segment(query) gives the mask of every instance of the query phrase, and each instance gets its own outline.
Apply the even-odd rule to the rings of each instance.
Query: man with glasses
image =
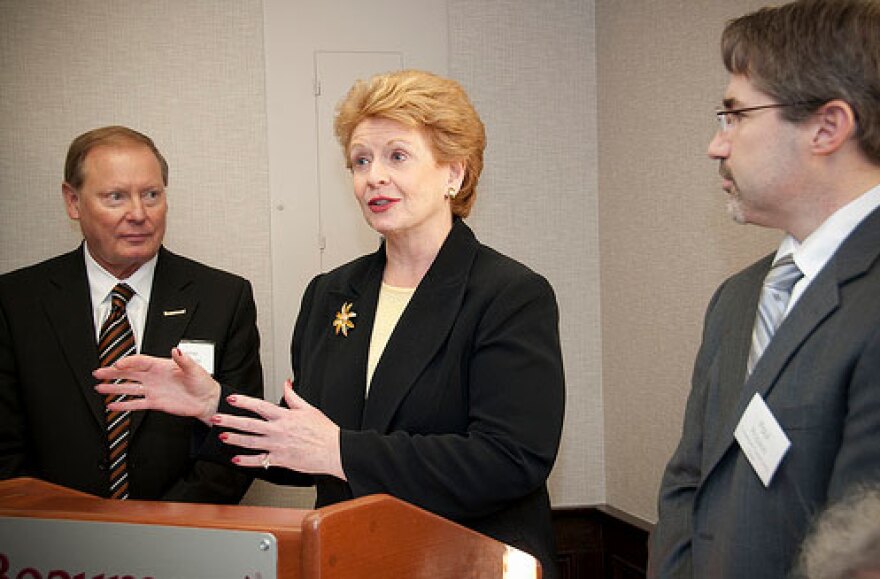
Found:
[[[786,234],[777,251],[728,279],[715,293],[708,308],[680,442],[665,471],[659,495],[659,520],[651,541],[649,576],[660,577],[779,579],[788,576],[812,519],[826,504],[845,495],[852,487],[880,479],[880,134],[880,3],[876,0],[804,0],[776,8],[766,8],[729,22],[721,38],[722,56],[730,77],[717,118],[721,125],[708,147],[709,158],[717,160],[731,215],[736,221],[778,229]]]

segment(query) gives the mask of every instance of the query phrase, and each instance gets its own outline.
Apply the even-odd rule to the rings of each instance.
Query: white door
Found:
[[[366,224],[359,207],[353,197],[351,176],[345,165],[343,152],[333,132],[333,123],[336,107],[357,79],[366,79],[374,74],[401,69],[403,60],[402,54],[397,52],[319,52],[315,53],[316,105],[318,144],[319,238],[321,254],[321,270],[326,272],[361,255],[375,251],[380,241],[379,235]]]

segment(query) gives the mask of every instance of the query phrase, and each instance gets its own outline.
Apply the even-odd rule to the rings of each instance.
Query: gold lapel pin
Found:
[[[165,310],[163,311],[163,315],[167,317],[182,315],[186,313],[186,309],[180,309],[176,310]]]
[[[350,329],[354,329],[354,323],[350,320],[358,315],[351,310],[353,304],[349,302],[344,302],[340,311],[336,313],[335,318],[332,323],[332,324],[335,329],[335,334],[338,335],[341,331],[344,337],[347,337],[348,331]]]

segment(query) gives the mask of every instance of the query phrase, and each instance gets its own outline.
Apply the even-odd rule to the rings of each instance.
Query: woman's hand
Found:
[[[227,398],[230,405],[257,413],[264,420],[220,414],[211,419],[212,424],[237,431],[220,434],[220,440],[228,444],[250,449],[261,450],[264,454],[235,456],[232,460],[235,464],[246,467],[282,467],[309,474],[329,474],[345,481],[345,474],[342,469],[339,442],[339,428],[320,411],[307,403],[293,391],[292,384],[289,379],[284,385],[284,396],[288,409],[263,400],[242,395],[232,395]]]
[[[111,403],[108,408],[115,411],[157,410],[180,416],[192,416],[207,424],[218,410],[221,387],[207,371],[175,347],[172,351],[172,360],[142,355],[129,356],[117,361],[114,365],[94,370],[93,375],[103,382],[95,387],[96,391],[105,395],[128,395],[124,400]],[[115,380],[124,380],[118,383],[111,383]]]

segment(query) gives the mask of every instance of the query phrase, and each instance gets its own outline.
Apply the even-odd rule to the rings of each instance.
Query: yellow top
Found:
[[[415,288],[401,288],[388,285],[383,282],[381,287],[377,305],[376,318],[373,326],[369,349],[365,398],[369,395],[370,384],[376,367],[391,335],[399,319],[415,291]]]

